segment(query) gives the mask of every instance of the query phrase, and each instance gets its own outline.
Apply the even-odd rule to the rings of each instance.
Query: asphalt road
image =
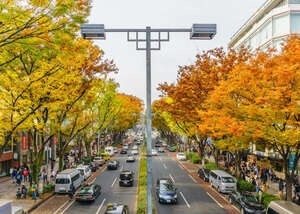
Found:
[[[63,213],[68,214],[103,214],[105,210],[108,203],[116,203],[121,202],[129,206],[130,213],[136,213],[137,183],[138,171],[139,163],[137,154],[136,157],[136,161],[131,163],[131,162],[127,163],[126,161],[127,155],[118,154],[116,158],[120,163],[120,167],[116,170],[109,170],[105,169],[100,175],[96,177],[95,184],[99,184],[102,189],[102,193],[95,201],[91,203],[73,202],[71,206]],[[121,170],[131,170],[135,172],[134,179],[134,187],[119,187],[119,175]]]
[[[153,189],[155,197],[155,202],[158,210],[158,214],[180,214],[184,213],[191,214],[224,214],[228,212],[219,206],[216,202],[207,195],[206,191],[189,176],[183,168],[181,168],[177,162],[169,157],[167,153],[159,153],[157,157],[153,157]],[[171,178],[175,184],[178,189],[178,203],[173,205],[165,204],[159,204],[155,191],[156,182],[158,178]]]

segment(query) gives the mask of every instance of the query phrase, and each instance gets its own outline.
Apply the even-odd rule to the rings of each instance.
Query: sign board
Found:
[[[26,139],[27,141],[26,137],[27,136],[22,136],[22,150],[26,150]]]
[[[13,155],[13,159],[16,160],[18,159],[18,153],[16,151]]]

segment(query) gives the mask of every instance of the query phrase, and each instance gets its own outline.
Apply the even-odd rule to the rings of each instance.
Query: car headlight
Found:
[[[175,193],[174,198],[176,198],[177,200],[178,195],[176,194]]]

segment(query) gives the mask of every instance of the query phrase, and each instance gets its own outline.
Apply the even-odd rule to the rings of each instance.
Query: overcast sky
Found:
[[[168,27],[177,28],[182,27],[187,28],[191,27],[193,23],[217,23],[217,35],[212,41],[190,41],[188,33],[174,33],[170,35],[170,42],[163,43],[160,51],[152,51],[152,100],[157,99],[160,94],[156,89],[159,83],[166,82],[170,83],[175,82],[178,68],[179,65],[185,65],[192,64],[195,60],[195,55],[203,50],[207,50],[222,46],[226,48],[231,37],[259,7],[263,4],[265,0],[94,0],[93,6],[89,19],[89,23],[105,24],[105,28],[144,28],[147,26],[154,28],[161,28]],[[114,60],[120,71],[114,77],[120,84],[120,92],[137,96],[145,101],[146,93],[146,74],[145,51],[136,51],[135,44],[127,42],[127,35],[124,33],[107,33],[106,40],[95,42],[105,51],[106,57]]]

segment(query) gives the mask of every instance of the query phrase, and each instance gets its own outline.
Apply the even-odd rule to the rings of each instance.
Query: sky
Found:
[[[205,24],[208,23],[213,23],[217,24],[217,34],[213,40],[208,41],[190,40],[188,33],[170,33],[170,42],[164,42],[160,51],[152,51],[151,56],[152,94],[152,101],[158,99],[161,93],[157,89],[158,85],[163,82],[172,83],[176,81],[178,66],[183,65],[189,65],[194,63],[196,54],[200,52],[222,46],[227,47],[231,37],[266,0],[94,0],[93,5],[89,19],[89,24],[104,24],[106,28],[144,28],[149,25],[152,28],[190,28],[193,23]],[[106,33],[106,40],[96,41],[97,45],[104,50],[106,57],[114,60],[119,69],[119,73],[112,76],[120,85],[119,92],[134,95],[146,102],[146,56],[145,51],[136,51],[135,43],[127,42],[127,33]]]

